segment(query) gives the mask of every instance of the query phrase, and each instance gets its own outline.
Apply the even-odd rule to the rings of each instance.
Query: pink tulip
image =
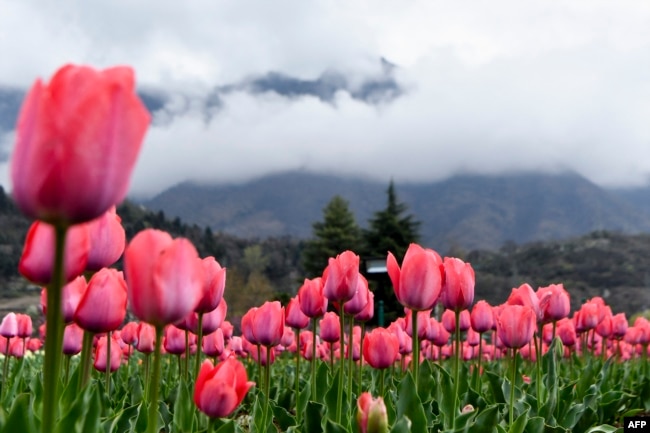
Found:
[[[316,278],[311,280],[305,279],[303,286],[302,285],[298,292],[298,297],[300,305],[300,308],[305,315],[311,318],[315,318],[323,316],[327,310],[328,300],[325,296],[323,282],[321,278]]]
[[[137,341],[135,347],[139,352],[143,353],[148,354],[153,352],[155,348],[155,341],[156,333],[155,328],[151,325],[145,322],[140,322],[138,325]]]
[[[130,345],[135,345],[138,340],[138,331],[139,326],[137,322],[129,322],[124,325],[120,333],[120,337],[125,344]]]
[[[117,215],[115,206],[112,206],[110,209],[98,218],[88,223],[88,227],[90,239],[90,247],[86,269],[93,271],[97,271],[105,267],[111,266],[120,258],[124,251],[126,243],[126,238],[125,231],[121,223],[121,218]]]
[[[562,342],[564,346],[572,346],[576,344],[577,339],[575,327],[573,321],[565,318],[558,321],[556,327],[557,334]]]
[[[165,327],[164,332],[163,346],[166,352],[170,354],[179,355],[185,353],[186,346],[185,341],[185,331],[182,330],[173,325],[169,325]]]
[[[28,93],[21,108],[16,131],[16,142],[11,163],[11,176],[13,184],[13,196],[17,205],[27,216],[52,223],[71,224],[92,220],[125,198],[133,168],[151,117],[136,94],[133,71],[127,67],[116,67],[98,71],[86,66],[66,65],[57,71],[48,84],[37,80]]]
[[[382,398],[381,397],[373,398],[371,394],[365,391],[358,399],[357,404],[357,420],[360,433],[388,433],[388,419],[386,407]]]
[[[358,278],[357,290],[352,298],[343,304],[345,314],[353,316],[361,312],[365,308],[369,301],[370,295],[369,297],[370,292],[368,288],[368,283],[365,277],[360,274]]]
[[[202,343],[202,351],[208,356],[216,357],[222,354],[225,348],[223,332],[221,328],[220,328],[215,331],[211,333],[204,336]]]
[[[470,264],[456,258],[445,257],[443,264],[444,270],[440,299],[445,308],[456,311],[465,310],[471,305],[474,299],[475,274],[473,269]]]
[[[335,258],[329,258],[328,265],[323,275],[324,288],[323,293],[328,300],[335,302],[346,302],[353,298],[358,289],[360,272],[359,274],[359,256],[348,250],[340,254]]]
[[[4,316],[0,325],[0,335],[6,338],[10,338],[16,336],[18,333],[18,322],[15,313],[11,312]]]
[[[62,300],[63,319],[65,323],[69,323],[73,321],[75,313],[78,307],[80,301],[87,288],[87,282],[83,276],[79,276],[67,284],[63,287]],[[41,293],[41,306],[44,314],[47,314],[47,293],[45,287]]]
[[[620,313],[612,316],[612,332],[614,337],[618,339],[623,338],[627,332],[628,326],[628,322],[626,317],[624,313]]]
[[[393,285],[397,299],[404,306],[409,309],[419,311],[432,309],[437,301],[441,291],[442,283],[442,276],[441,269],[442,261],[437,253],[432,250],[423,248],[416,244],[411,244],[406,252],[401,269],[392,253],[388,252],[387,263],[387,270]]]
[[[532,309],[536,316],[538,322],[542,321],[543,317],[543,312],[539,304],[539,300],[536,293],[529,284],[525,283],[517,288],[513,288],[511,293],[506,302],[507,305],[514,305],[527,306]]]
[[[27,342],[27,349],[32,352],[36,352],[42,348],[43,342],[38,338],[29,338]]]
[[[106,336],[102,336],[98,341],[95,352],[94,363],[94,367],[97,371],[104,372],[107,370],[108,350],[108,341]],[[117,341],[111,336],[111,340],[110,357],[110,371],[114,372],[118,370],[121,364],[122,356],[122,351]]]
[[[195,309],[196,313],[207,313],[212,311],[218,307],[223,297],[226,280],[226,269],[221,267],[214,257],[207,257],[201,261],[204,273],[203,290],[203,296]]]
[[[221,329],[223,333],[224,339],[226,341],[230,340],[233,336],[234,329],[234,325],[228,321],[224,320],[221,325],[220,328]]]
[[[244,366],[232,357],[214,366],[210,360],[204,360],[195,383],[194,401],[199,410],[212,418],[226,417],[232,413],[241,402],[254,383],[249,381]]]
[[[470,315],[470,319],[471,325],[474,330],[479,333],[483,333],[488,331],[492,329],[494,324],[494,315],[492,307],[484,300],[479,300],[474,306]]]
[[[33,326],[31,316],[25,314],[18,313],[16,316],[18,328],[17,336],[21,338],[27,338],[32,336],[33,330]]]
[[[422,339],[426,338],[430,324],[429,318],[430,320],[431,310],[425,310],[423,311],[417,311],[418,338]],[[407,334],[411,337],[413,337],[412,326],[412,318],[413,310],[407,310],[405,320],[406,329],[405,330]]]
[[[256,342],[264,346],[269,347],[279,345],[284,331],[284,309],[278,301],[269,302],[267,301],[260,307],[255,310],[251,321],[252,331]]]
[[[502,342],[506,347],[519,349],[526,345],[531,341],[536,329],[537,317],[533,309],[527,306],[515,305],[506,305],[496,319],[497,323],[497,333]]]
[[[361,311],[354,316],[354,319],[359,322],[366,322],[370,320],[374,317],[374,293],[369,290],[368,297],[369,295],[368,302],[362,311]]]
[[[74,323],[73,323],[66,326],[64,330],[63,345],[63,353],[67,355],[75,355],[81,352],[84,330]]]
[[[195,248],[187,239],[181,238],[173,240],[168,233],[152,229],[146,229],[135,236],[127,247],[124,256],[124,262],[130,308],[139,319],[158,327],[177,322],[185,317],[196,308],[203,295],[204,274],[202,266]]]
[[[55,234],[54,227],[41,221],[35,221],[31,226],[28,232],[19,264],[19,272],[32,282],[45,285],[51,283],[54,262]],[[64,257],[64,273],[65,281],[69,282],[84,272],[86,265],[90,248],[90,238],[87,224],[80,224],[70,228],[66,234]]]
[[[291,298],[285,309],[285,324],[290,327],[300,329],[306,328],[309,324],[310,318],[301,311],[300,305],[298,296],[294,296],[296,297]]]
[[[227,313],[227,302],[222,298],[217,308],[214,309],[209,312],[203,314],[201,327],[203,334],[210,334],[220,327],[224,320]],[[176,324],[179,328],[188,330],[198,335],[198,312],[193,312],[182,321]]]
[[[384,369],[392,366],[399,356],[399,342],[397,336],[388,330],[383,328],[376,328],[365,335],[363,342],[363,356],[365,361],[372,367],[376,369]]]
[[[333,312],[327,312],[320,321],[320,338],[325,341],[331,343],[338,342],[340,338],[340,324],[339,318],[337,314]]]
[[[14,337],[10,339],[8,355],[9,356],[19,359],[23,358],[25,354],[26,345],[22,338],[18,337]]]
[[[115,331],[122,323],[126,315],[127,293],[127,286],[122,273],[114,269],[104,268],[92,276],[74,315],[74,321],[84,329],[96,333]]]
[[[553,284],[546,287],[540,287],[536,293],[538,297],[543,317],[543,321],[545,323],[559,320],[568,317],[570,310],[570,298],[568,293],[564,288],[563,284]]]

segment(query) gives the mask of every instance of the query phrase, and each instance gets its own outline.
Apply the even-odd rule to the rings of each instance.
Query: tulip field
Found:
[[[536,289],[523,282],[498,306],[474,298],[475,276],[471,264],[412,243],[402,259],[387,250],[386,268],[404,315],[386,327],[370,326],[374,315],[374,294],[359,269],[360,257],[352,251],[342,251],[325,264],[321,278],[305,279],[287,305],[263,299],[241,317],[230,317],[224,294],[228,294],[227,270],[213,257],[200,257],[191,242],[154,229],[144,229],[128,241],[114,206],[126,197],[130,176],[151,118],[134,91],[134,72],[126,66],[99,71],[85,66],[65,65],[46,83],[38,79],[26,97],[19,117],[11,169],[14,202],[32,220],[18,269],[27,280],[42,287],[42,325],[33,324],[31,316],[9,312],[0,322],[0,350],[3,354],[0,396],[0,432],[104,432],[108,433],[213,432],[358,432],[362,433],[493,432],[622,432],[627,418],[650,414],[649,320],[617,314],[600,298],[590,299],[571,312],[571,297],[561,282]]]

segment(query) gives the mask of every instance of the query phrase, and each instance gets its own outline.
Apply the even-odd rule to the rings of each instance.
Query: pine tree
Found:
[[[362,242],[361,230],[356,221],[354,215],[350,210],[348,202],[338,195],[333,197],[323,210],[323,221],[313,223],[313,238],[307,242],[303,251],[303,265],[308,277],[312,278],[321,275],[328,262],[328,258],[333,257],[348,249],[360,253]]]
[[[387,207],[383,210],[376,212],[373,217],[369,220],[369,228],[364,233],[364,238],[366,247],[365,254],[368,256],[385,257],[389,251],[395,255],[400,263],[410,243],[418,242],[419,236],[418,230],[421,222],[415,220],[414,216],[410,214],[404,215],[407,210],[407,205],[403,203],[399,203],[396,195],[393,181],[391,180],[387,192]]]

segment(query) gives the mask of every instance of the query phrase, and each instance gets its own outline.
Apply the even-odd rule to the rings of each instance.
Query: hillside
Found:
[[[519,243],[579,236],[595,230],[610,230],[634,233],[650,231],[650,212],[643,212],[639,206],[576,175],[513,174],[500,176],[457,176],[440,182],[412,184],[395,184],[398,196],[421,223],[421,243],[443,251],[453,247],[472,249],[497,249],[510,240]],[[322,218],[322,209],[336,193],[348,200],[358,222],[363,226],[371,215],[385,205],[385,183],[303,172],[288,172],[265,176],[242,184],[198,185],[187,182],[176,186],[143,203],[152,210],[163,210],[167,215],[177,216],[186,221],[242,237],[293,236],[307,239],[311,234],[311,223]]]

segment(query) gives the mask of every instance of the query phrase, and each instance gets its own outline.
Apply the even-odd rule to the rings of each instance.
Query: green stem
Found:
[[[316,318],[312,318],[312,348],[311,371],[311,400],[316,401],[316,379],[315,375],[316,375],[315,369],[316,353],[316,329],[317,327]]]
[[[481,368],[482,358],[482,343],[483,339],[482,337],[483,333],[479,333],[479,349],[478,360],[477,373],[476,378],[477,376],[477,382],[475,385],[475,389],[476,391],[480,391],[479,385],[480,383]]]
[[[349,318],[349,334],[347,351],[348,353],[348,385],[347,389],[349,398],[352,398],[352,387],[353,367],[354,363],[353,359],[354,339],[353,341],[354,321],[354,317],[350,315]]]
[[[294,377],[295,394],[296,408],[296,417],[297,425],[300,425],[301,416],[299,408],[300,406],[300,392],[299,388],[300,368],[300,360],[301,356],[300,349],[300,328],[293,328],[296,336],[296,359],[295,363],[296,365]]]
[[[367,325],[363,321],[361,327],[360,350],[360,355],[358,372],[357,379],[358,377],[357,388],[357,396],[361,396],[361,386],[363,370],[363,342],[365,334],[365,326]]]
[[[8,377],[9,355],[8,356],[10,338],[6,338],[6,343],[4,353],[4,364],[3,369],[2,384],[0,384],[0,402],[4,400],[5,389],[8,385],[9,381]]]
[[[460,322],[460,311],[456,310],[455,313],[455,327],[454,331],[455,341],[455,348],[454,353],[455,357],[454,370],[454,384],[455,390],[453,398],[454,398],[453,410],[451,420],[451,426],[455,428],[455,422],[457,414],[459,410],[460,396],[459,397],[460,383],[460,364],[461,348],[460,343],[461,339]]]
[[[384,398],[384,389],[385,377],[385,373],[386,369],[382,369],[380,375],[380,383],[379,396],[383,398]]]
[[[418,322],[417,311],[413,310],[411,311],[412,317],[412,369],[416,390],[418,386],[419,355],[419,351],[418,330]]]
[[[69,376],[70,365],[71,361],[71,356],[67,355],[66,354],[64,361],[64,372],[65,370],[64,377],[64,386],[67,385]]]
[[[514,421],[514,396],[515,392],[516,372],[517,349],[513,349],[512,366],[512,375],[510,399],[509,420],[509,425],[512,426]]]
[[[47,330],[47,337],[45,342],[43,410],[42,417],[42,433],[48,433],[56,423],[58,416],[59,388],[59,379],[61,363],[63,336],[62,297],[62,290],[64,283],[64,264],[65,242],[67,230],[67,226],[61,225],[55,225],[55,255],[52,279],[47,291],[47,312],[46,316]]]
[[[90,375],[91,353],[92,349],[93,333],[89,331],[84,331],[80,364],[81,366],[81,376],[78,383],[78,390],[81,391],[88,381]]]
[[[202,329],[203,317],[203,313],[198,313],[198,319],[197,342],[197,349],[194,370],[194,381],[198,377],[199,369],[201,361],[202,356],[202,342],[203,334]]]
[[[344,338],[345,334],[344,329],[344,303],[340,302],[339,312],[340,334],[340,343],[339,366],[339,378],[337,402],[337,422],[340,423],[341,422],[343,402],[342,403],[343,397],[344,369],[344,359],[345,349]]]
[[[537,396],[538,412],[541,407],[544,400],[542,393],[542,368],[541,361],[542,363],[541,354],[541,345],[539,341],[538,342],[537,331],[534,335],[534,342],[536,354],[536,380]]]
[[[147,429],[148,433],[158,433],[158,399],[161,370],[161,349],[163,334],[163,326],[156,326],[156,339],[154,355],[154,362],[152,375],[150,383],[149,402],[148,418]]]
[[[110,398],[111,386],[110,382],[111,366],[111,341],[112,339],[111,332],[108,332],[106,336],[107,340],[106,366],[105,376],[106,388],[106,392],[107,398],[111,399]]]
[[[266,347],[266,364],[264,369],[265,377],[264,384],[265,402],[263,414],[263,421],[262,428],[266,431],[268,412],[270,405],[270,371],[271,365],[270,359],[271,347]]]
[[[189,373],[189,364],[190,352],[189,335],[189,331],[185,329],[185,349],[184,370],[184,375],[183,377],[184,381],[187,381]]]
[[[257,350],[257,358],[258,376],[260,384],[261,387],[264,388],[264,385],[262,373],[262,367],[261,352],[261,348],[260,344],[256,344]]]
[[[151,379],[150,376],[149,372],[150,368],[150,353],[146,353],[144,356],[144,378],[143,382],[146,384]],[[145,401],[149,401],[149,392],[150,386],[145,386],[144,388],[145,396],[144,394],[144,399]]]

